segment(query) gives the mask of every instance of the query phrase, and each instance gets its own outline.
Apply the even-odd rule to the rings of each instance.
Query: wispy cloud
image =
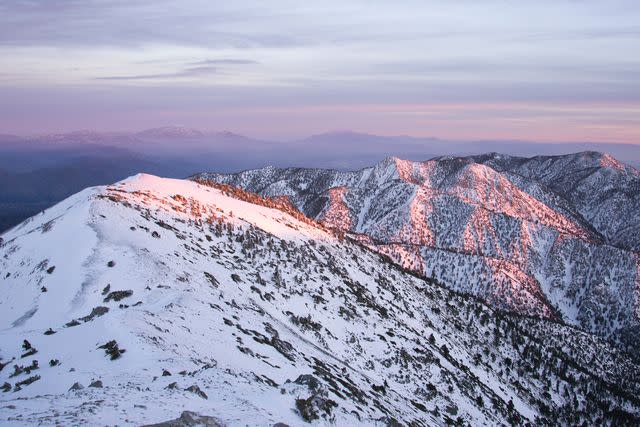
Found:
[[[138,80],[168,79],[177,78],[184,78],[198,76],[204,76],[214,74],[218,72],[218,68],[210,66],[200,66],[198,67],[190,67],[178,72],[170,73],[145,74],[129,75],[107,76],[96,77],[95,80],[111,80],[115,81]]]
[[[350,105],[394,105],[433,103],[544,103],[551,106],[566,103],[614,102],[640,104],[640,61],[632,53],[640,50],[640,2],[636,0],[545,0],[514,2],[499,0],[406,0],[395,2],[365,0],[306,2],[295,0],[241,0],[228,2],[195,0],[0,0],[0,58],[4,58],[0,83],[0,117],[6,121],[7,114],[28,126],[38,127],[34,117],[56,123],[67,117],[85,128],[84,120],[122,112],[120,120],[173,122],[187,116],[208,126],[214,111],[221,119],[232,107],[237,109],[237,122],[250,127],[277,126],[268,115],[280,108],[290,109],[277,124],[283,128],[308,126],[312,121],[324,128],[350,128],[350,123],[358,120],[371,131],[394,118],[399,132],[432,126],[424,117],[433,113],[421,109],[419,114],[394,114],[364,110],[344,112]],[[468,121],[463,111],[450,113],[459,121],[443,123],[440,134],[446,136],[463,128],[482,137],[502,124],[503,110],[489,110],[494,120]],[[540,120],[535,127],[513,129],[514,136],[527,139],[527,132],[539,130]],[[614,123],[615,115],[606,111],[599,126]],[[305,119],[292,124],[291,116],[305,113]],[[601,109],[587,119],[596,124]],[[47,97],[48,90],[65,95]],[[533,118],[539,112],[521,112]],[[11,76],[19,76],[20,82],[10,81]],[[70,97],[70,87],[79,92]]]
[[[259,64],[259,62],[254,60],[248,59],[223,58],[221,59],[207,59],[190,63],[190,65],[248,65]]]

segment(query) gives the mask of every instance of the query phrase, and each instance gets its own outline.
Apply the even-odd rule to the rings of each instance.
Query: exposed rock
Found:
[[[200,415],[196,413],[188,411],[184,411],[179,418],[173,420],[162,422],[155,424],[149,424],[142,427],[216,427],[225,427],[225,423],[214,417]]]
[[[320,417],[325,418],[330,417],[333,409],[338,406],[336,402],[319,394],[315,394],[306,399],[296,399],[296,408],[303,419],[308,422],[311,422],[320,418]]]
[[[88,322],[92,320],[96,317],[99,317],[105,314],[109,311],[109,307],[99,306],[94,308],[93,308],[90,314],[79,319],[84,322]]]
[[[187,388],[184,390],[198,395],[199,396],[204,399],[208,399],[208,396],[196,385],[192,385]]]
[[[106,303],[112,300],[117,302],[125,298],[127,298],[133,295],[133,291],[131,290],[123,290],[121,291],[116,291],[110,292],[107,296],[103,301]]]
[[[84,386],[79,383],[80,382],[76,382],[70,387],[69,391],[77,390],[81,390],[84,389]]]

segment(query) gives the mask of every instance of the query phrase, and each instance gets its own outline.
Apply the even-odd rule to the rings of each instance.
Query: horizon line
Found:
[[[259,142],[267,142],[288,143],[305,141],[317,137],[327,137],[331,135],[346,136],[350,134],[354,136],[378,138],[401,138],[415,140],[430,140],[434,142],[475,143],[529,143],[549,145],[558,144],[592,144],[615,145],[624,145],[639,146],[640,142],[618,141],[576,140],[556,140],[508,138],[496,138],[486,137],[475,139],[445,138],[431,135],[426,136],[407,134],[395,134],[373,133],[363,131],[344,129],[329,130],[317,133],[311,133],[295,138],[275,138],[250,135],[226,129],[216,130],[176,125],[162,125],[154,127],[145,128],[138,130],[100,130],[88,128],[80,128],[72,130],[60,130],[44,131],[36,133],[28,133],[0,131],[0,137],[13,137],[21,139],[40,138],[55,136],[63,137],[84,133],[94,133],[98,135],[111,135],[134,136],[149,131],[176,128],[202,133],[202,137],[188,137],[192,139],[204,138],[217,135],[227,134],[245,138]]]

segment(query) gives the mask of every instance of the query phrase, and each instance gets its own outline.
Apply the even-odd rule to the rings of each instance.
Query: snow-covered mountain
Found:
[[[455,290],[480,296],[495,306],[519,313],[560,320],[615,341],[628,350],[635,351],[640,347],[640,184],[640,172],[605,154],[586,152],[572,155],[523,158],[494,154],[471,157],[442,157],[419,163],[391,157],[372,167],[353,172],[313,169],[278,169],[271,167],[228,175],[208,173],[197,175],[193,179],[226,183],[269,197],[286,196],[291,203],[307,215],[355,236],[370,247],[389,256],[402,266],[434,278]]]
[[[640,367],[605,341],[560,323],[499,312],[477,300],[406,271],[356,241],[303,216],[283,200],[267,200],[231,187],[138,175],[112,186],[90,188],[73,196],[0,236],[0,424],[136,425],[175,420],[164,425],[344,425],[480,425],[619,424],[640,422]],[[544,206],[531,212],[546,223],[597,241],[599,235],[574,219],[547,217]],[[383,187],[400,169],[397,161],[370,170],[369,177]],[[340,215],[341,204],[332,203],[322,218]],[[510,214],[524,215],[515,203]],[[369,216],[350,219],[364,224]]]
[[[600,233],[604,236],[607,243],[616,246],[629,249],[636,252],[640,252],[640,175],[640,171],[624,164],[609,155],[595,152],[584,152],[563,156],[541,156],[530,158],[522,158],[496,155],[478,156],[473,159],[507,175],[517,181],[517,176],[538,182],[567,201],[577,214],[583,217]]]

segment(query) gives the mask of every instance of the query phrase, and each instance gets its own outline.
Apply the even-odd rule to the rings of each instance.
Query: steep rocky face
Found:
[[[626,349],[635,350],[640,344],[640,266],[638,230],[640,226],[640,175],[636,169],[621,164],[606,154],[580,153],[575,155],[525,159],[496,154],[459,158],[445,157],[420,163],[390,158],[370,168],[352,172],[309,169],[282,169],[268,168],[227,175],[201,173],[196,179],[227,183],[270,197],[283,196],[307,215],[350,233],[403,266],[435,278],[456,290],[480,296],[497,307],[520,313],[562,320],[604,337],[613,339]]]
[[[451,291],[434,282],[412,275],[367,248],[299,214],[281,200],[268,200],[231,188],[140,175],[115,185],[84,190],[3,235],[0,247],[0,383],[0,423],[51,424],[265,425],[313,423],[317,425],[443,425],[453,423],[479,425],[614,424],[639,422],[640,367],[604,341],[561,324],[501,313],[472,297]],[[328,216],[344,217],[344,205],[330,202]],[[346,198],[342,190],[335,190],[329,197]]]

